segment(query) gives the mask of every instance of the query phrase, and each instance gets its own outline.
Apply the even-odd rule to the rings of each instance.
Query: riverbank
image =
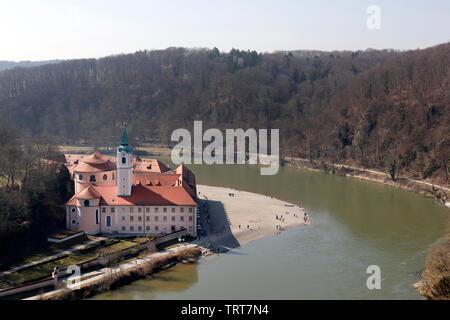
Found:
[[[90,297],[97,294],[108,291],[129,283],[183,262],[195,262],[197,258],[201,253],[201,249],[197,245],[187,244],[161,252],[151,253],[121,264],[112,267],[108,267],[85,274],[83,274],[77,286],[69,284],[65,281],[62,281],[57,284],[58,289],[42,294],[37,295],[24,300],[53,300],[80,299]]]
[[[208,210],[203,213],[207,228],[206,233],[206,237],[202,238],[202,246],[214,252],[224,252],[266,236],[304,224],[311,224],[311,218],[304,220],[305,209],[293,204],[269,196],[228,188],[218,187],[203,185],[197,185],[198,196]]]
[[[33,300],[48,299],[78,299],[92,296],[118,287],[149,275],[184,261],[189,261],[201,255],[205,257],[217,253],[222,253],[268,235],[295,227],[302,224],[311,224],[311,219],[304,220],[305,210],[299,206],[264,195],[227,188],[199,185],[197,187],[201,204],[205,209],[201,216],[206,235],[190,244],[175,247],[163,252],[149,254],[118,265],[90,272],[82,275],[79,289],[69,289],[63,279],[58,285],[59,289],[29,298]]]
[[[414,284],[413,287],[419,294],[430,300],[450,300],[450,218],[448,218],[446,231],[445,235],[432,246],[427,255],[425,262],[425,269],[421,275],[421,280]]]
[[[438,203],[450,208],[449,195],[449,188],[433,184],[433,183],[406,178],[398,178],[394,182],[388,174],[372,170],[358,168],[342,165],[312,162],[306,159],[292,158],[287,158],[290,159],[283,164],[292,167],[326,172],[343,176],[356,178],[362,180],[379,183],[418,193],[426,197],[432,198]],[[421,295],[427,299],[450,299],[450,217],[446,222],[447,230],[443,237],[436,242],[430,249],[425,260],[425,268],[421,275],[421,280],[415,283],[412,287]]]
[[[283,165],[286,166],[311,170],[316,171],[321,171],[342,176],[356,178],[362,180],[380,183],[383,184],[414,192],[433,199],[437,202],[450,208],[450,188],[434,184],[430,182],[411,179],[410,178],[398,177],[394,182],[387,173],[344,165],[338,164],[326,163],[322,161],[311,161],[307,159],[289,157],[283,158]]]

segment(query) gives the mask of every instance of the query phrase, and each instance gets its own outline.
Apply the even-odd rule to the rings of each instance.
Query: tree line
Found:
[[[47,235],[54,230],[65,226],[65,211],[63,206],[73,193],[73,183],[70,178],[70,174],[65,166],[48,160],[58,155],[57,147],[46,138],[39,136],[26,140],[20,139],[16,131],[1,122],[0,129],[0,186],[0,258],[11,252],[17,252],[42,246],[46,241]]]
[[[197,49],[173,48],[111,56],[99,59],[70,60],[37,67],[7,70],[0,73],[0,115],[26,138],[46,133],[62,144],[87,144],[112,149],[120,141],[121,125],[127,122],[130,138],[135,146],[145,142],[169,144],[172,130],[179,128],[193,129],[193,120],[203,120],[203,128],[280,128],[281,155],[324,160],[398,172],[417,178],[431,178],[442,183],[449,183],[449,70],[450,44],[446,43],[426,49],[402,52],[393,50],[337,51],[300,51],[265,53],[233,49],[228,52],[221,52],[217,49]]]

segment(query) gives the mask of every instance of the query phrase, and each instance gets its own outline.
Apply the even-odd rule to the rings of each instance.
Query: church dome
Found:
[[[91,173],[104,172],[109,171],[116,170],[116,166],[115,163],[111,162],[109,158],[105,156],[98,152],[96,152],[87,158],[80,160],[80,163],[75,166],[73,170],[80,173]]]
[[[105,156],[98,152],[96,152],[90,156],[89,157],[82,160],[84,162],[90,164],[103,164],[110,160],[109,159],[109,158]]]

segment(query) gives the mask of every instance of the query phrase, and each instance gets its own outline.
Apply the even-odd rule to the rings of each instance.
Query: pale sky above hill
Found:
[[[147,49],[162,49],[173,46],[218,48],[222,51],[228,51],[233,48],[263,51],[315,49],[322,50],[352,50],[372,48],[418,49],[450,41],[450,0],[425,1],[421,0],[318,0],[312,1],[290,0],[226,0],[164,0],[160,1],[114,0],[41,0],[37,1],[11,0],[0,0],[0,60],[42,60],[98,57]],[[374,10],[367,14],[367,8],[375,4],[380,10],[380,29],[368,29],[367,20],[374,17]],[[372,27],[377,25],[371,19]]]

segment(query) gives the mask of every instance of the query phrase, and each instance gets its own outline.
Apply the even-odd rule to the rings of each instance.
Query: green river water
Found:
[[[275,176],[260,176],[258,166],[246,165],[190,165],[196,175],[197,183],[229,187],[269,195],[298,204],[308,209],[314,223],[309,226],[301,226],[276,235],[271,235],[224,254],[203,259],[197,264],[179,265],[116,290],[95,296],[94,299],[422,299],[410,286],[419,279],[429,247],[443,235],[449,210],[431,200],[410,192],[379,184],[308,170],[284,167]],[[369,290],[365,284],[369,275],[365,272],[369,265],[378,265],[381,269],[381,289]]]

